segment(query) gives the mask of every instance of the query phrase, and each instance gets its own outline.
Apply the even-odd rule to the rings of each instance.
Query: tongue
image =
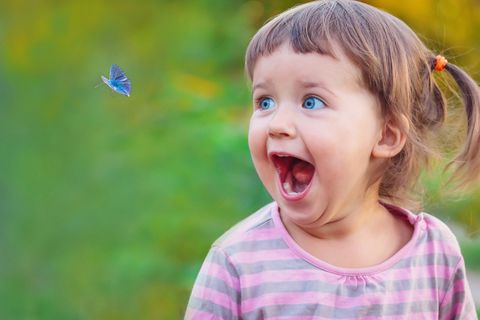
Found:
[[[300,160],[293,164],[292,169],[292,173],[294,178],[298,184],[305,185],[309,183],[313,176],[314,172],[314,168],[310,163]]]

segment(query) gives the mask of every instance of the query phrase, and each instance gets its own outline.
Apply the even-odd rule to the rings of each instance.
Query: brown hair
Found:
[[[419,193],[416,189],[421,169],[428,164],[428,160],[434,152],[431,141],[432,133],[443,124],[446,114],[446,100],[433,76],[436,54],[429,50],[409,27],[399,19],[383,11],[361,2],[345,0],[323,0],[300,5],[284,12],[267,23],[255,34],[247,48],[245,66],[248,77],[252,80],[255,63],[260,56],[268,55],[285,42],[289,42],[293,50],[298,53],[306,53],[315,52],[335,57],[335,47],[339,46],[360,70],[365,86],[377,96],[383,115],[396,123],[407,134],[407,141],[402,151],[391,159],[381,181],[379,195],[381,200],[416,207]],[[457,83],[466,111],[468,128],[465,146],[449,164],[455,167],[452,177],[457,180],[459,186],[465,186],[477,179],[480,171],[480,90],[475,81],[457,66],[450,63],[445,68]]]

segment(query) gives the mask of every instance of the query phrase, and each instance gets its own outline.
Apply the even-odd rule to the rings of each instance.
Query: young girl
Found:
[[[259,30],[249,44],[246,55],[246,70],[252,82],[254,107],[249,130],[249,145],[254,165],[262,182],[275,201],[255,213],[234,227],[214,243],[198,275],[187,309],[186,319],[477,319],[476,313],[466,277],[464,263],[456,238],[445,224],[430,214],[410,212],[419,172],[431,152],[428,139],[445,118],[445,100],[434,79],[434,72],[448,72],[457,83],[465,106],[468,126],[466,144],[454,161],[454,174],[463,185],[474,180],[480,171],[480,94],[478,85],[458,67],[428,50],[411,30],[399,19],[363,3],[345,0],[326,0],[300,5],[276,17]]]

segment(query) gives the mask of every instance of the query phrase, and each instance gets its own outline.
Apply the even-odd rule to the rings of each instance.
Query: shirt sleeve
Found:
[[[186,310],[185,319],[189,320],[202,319],[239,319],[240,297],[239,278],[236,270],[229,258],[221,248],[213,246],[210,250],[204,262],[196,279]]]
[[[472,319],[473,320],[478,319],[477,317],[476,310],[470,288],[467,281],[464,261],[462,258],[458,264],[458,265],[440,305],[440,315],[439,319],[445,320],[462,319],[468,320]]]

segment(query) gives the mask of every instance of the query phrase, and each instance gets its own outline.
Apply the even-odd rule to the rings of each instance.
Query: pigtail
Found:
[[[458,187],[462,188],[478,181],[480,174],[480,89],[476,82],[465,72],[453,64],[449,63],[445,65],[445,69],[453,78],[457,84],[462,98],[466,113],[467,125],[466,139],[463,147],[452,161],[447,165],[446,170],[453,166],[454,170],[450,180],[458,181]]]

